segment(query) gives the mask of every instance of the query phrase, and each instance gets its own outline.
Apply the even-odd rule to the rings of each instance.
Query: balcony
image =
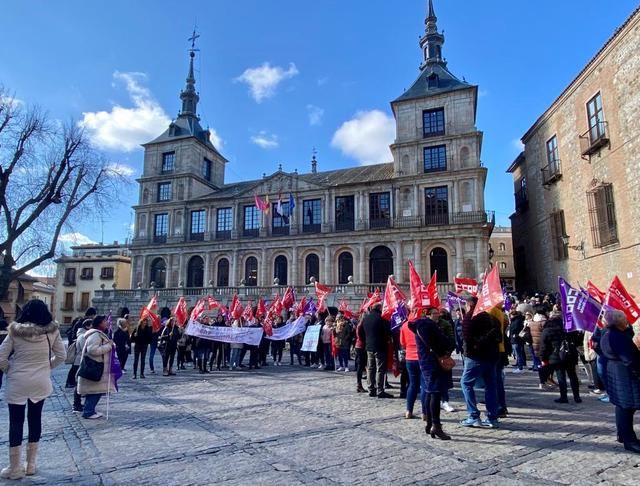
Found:
[[[351,220],[336,221],[335,224],[335,230],[336,232],[345,231],[354,231],[355,227],[355,222],[352,218]]]
[[[282,226],[272,227],[272,231],[271,232],[272,236],[287,236],[290,234],[289,227],[288,225],[286,225]]]
[[[232,236],[231,230],[219,230],[221,231],[216,231],[215,235],[215,239],[218,240],[229,240],[233,237]]]
[[[242,234],[243,237],[247,237],[254,238],[259,236],[259,228],[248,229],[244,228],[246,229],[243,229]]]
[[[166,234],[162,234],[160,235],[154,235],[153,239],[153,243],[156,243],[163,244],[167,242],[167,236]]]
[[[550,162],[547,166],[542,169],[543,186],[549,186],[558,180],[562,177],[561,164],[559,159]]]
[[[605,146],[610,146],[610,142],[608,132],[608,122],[604,121],[599,121],[583,134],[579,136],[581,153],[582,157],[587,160],[594,154],[600,151]]]
[[[391,226],[391,222],[390,218],[379,218],[377,219],[370,219],[369,222],[369,229],[377,229],[390,228]]]
[[[75,286],[76,284],[76,280],[74,279],[65,279],[63,282],[63,286]]]
[[[422,226],[422,218],[419,216],[403,216],[394,219],[394,225],[393,223],[394,228],[409,228],[418,227]]]
[[[302,228],[302,232],[305,233],[320,233],[321,231],[321,224],[303,224]]]
[[[189,241],[204,241],[205,237],[205,233],[203,232],[199,233],[190,233],[189,237]]]

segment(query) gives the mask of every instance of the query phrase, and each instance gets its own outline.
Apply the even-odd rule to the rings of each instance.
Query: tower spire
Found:
[[[191,47],[189,51],[190,60],[188,74],[185,87],[180,94],[180,98],[182,101],[182,109],[180,115],[182,117],[197,117],[197,104],[199,100],[199,96],[195,89],[195,80],[193,63],[194,63],[195,52],[200,50],[195,48],[195,42],[200,36],[194,28],[192,35],[188,40],[191,41]]]
[[[428,64],[437,64],[446,65],[446,64],[442,56],[442,46],[444,43],[444,35],[438,32],[437,23],[437,17],[433,5],[433,0],[428,0],[428,10],[425,22],[425,33],[420,40],[420,47],[423,53],[423,62],[420,67],[422,71]]]

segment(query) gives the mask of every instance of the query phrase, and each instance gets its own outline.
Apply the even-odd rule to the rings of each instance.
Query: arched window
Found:
[[[316,281],[319,280],[319,257],[315,254],[309,254],[305,260],[305,279],[304,283],[305,285],[309,283],[311,277],[315,277]]]
[[[245,276],[244,278],[246,286],[257,286],[257,282],[258,266],[257,259],[254,257],[248,257],[245,262]]]
[[[274,262],[274,278],[278,278],[279,285],[288,285],[287,278],[288,271],[287,266],[287,260],[285,256],[279,255]]]
[[[387,246],[377,246],[370,253],[369,270],[370,268],[370,283],[386,283],[388,276],[393,274],[393,253]]]
[[[193,256],[189,261],[187,267],[187,278],[186,287],[203,287],[204,279],[204,263],[203,259],[199,256]]]
[[[166,265],[164,259],[160,258],[157,258],[152,261],[150,269],[150,283],[153,282],[156,288],[161,288],[165,287],[166,283]]]
[[[500,262],[499,266],[500,270],[507,270],[507,263],[505,262]]]
[[[499,246],[499,251],[504,252],[506,251],[506,247],[505,243],[500,243]]]
[[[433,275],[433,272],[437,271],[437,282],[449,282],[448,273],[448,259],[446,250],[440,247],[436,247],[431,251],[430,256],[430,261],[431,275]]]
[[[349,252],[345,251],[340,254],[338,258],[338,284],[344,284],[348,283],[348,277],[353,275],[353,255]]]
[[[217,264],[217,272],[216,283],[217,287],[225,287],[229,286],[229,260],[226,258],[221,258]]]

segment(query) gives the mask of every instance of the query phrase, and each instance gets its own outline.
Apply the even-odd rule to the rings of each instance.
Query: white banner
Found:
[[[301,351],[307,351],[316,352],[320,335],[321,325],[314,325],[308,327],[306,331],[301,349]]]
[[[292,322],[288,323],[284,326],[279,328],[273,328],[273,332],[272,336],[266,336],[266,338],[271,340],[278,341],[285,340],[290,338],[305,331],[306,327],[306,321],[305,317],[301,316],[296,320]]]
[[[190,320],[185,331],[187,335],[205,339],[228,343],[242,343],[255,346],[259,345],[262,337],[263,331],[262,327],[244,327],[240,328],[209,326],[204,325],[194,320]]]

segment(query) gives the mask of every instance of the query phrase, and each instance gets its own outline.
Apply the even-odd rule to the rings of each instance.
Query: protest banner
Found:
[[[255,346],[259,345],[262,337],[263,331],[262,327],[243,327],[239,328],[229,327],[207,326],[200,323],[194,320],[190,320],[186,329],[186,334],[191,336],[228,343],[241,343]]]
[[[301,316],[296,320],[292,322],[288,323],[284,326],[279,328],[273,328],[273,332],[271,336],[266,336],[266,338],[275,341],[279,341],[286,340],[292,337],[305,331],[306,325],[306,319]]]
[[[301,351],[305,351],[316,352],[320,335],[321,325],[315,325],[307,327],[306,332],[301,349]]]

